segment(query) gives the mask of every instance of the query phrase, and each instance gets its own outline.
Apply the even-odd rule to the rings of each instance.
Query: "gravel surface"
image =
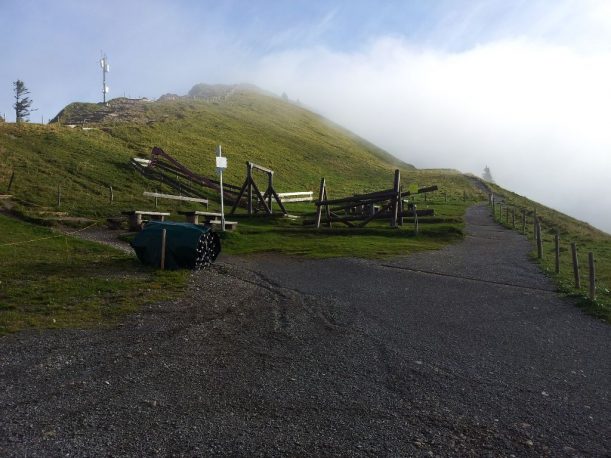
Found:
[[[117,249],[135,256],[134,250],[131,247],[128,242],[119,239],[118,237],[126,233],[124,230],[114,230],[99,226],[96,225],[85,229],[76,231],[73,228],[63,227],[58,228],[61,232],[68,233],[75,237],[86,240],[99,242],[113,247]]]
[[[486,207],[474,207],[467,212],[468,236],[463,243],[435,252],[386,261],[342,259],[317,261],[268,256],[222,258],[211,270],[194,274],[186,296],[172,303],[152,304],[115,329],[30,332],[0,338],[0,381],[5,389],[0,394],[0,456],[114,455],[249,456],[608,456],[610,452],[611,412],[609,400],[611,327],[582,314],[570,301],[557,296],[552,285],[528,259],[529,245],[521,236],[492,224]]]

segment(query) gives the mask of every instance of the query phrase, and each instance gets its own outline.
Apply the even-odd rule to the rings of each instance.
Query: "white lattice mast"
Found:
[[[102,51],[102,57],[99,62],[102,70],[103,80],[102,95],[103,93],[103,103],[106,104],[106,95],[109,91],[109,87],[106,84],[106,75],[110,70],[110,66],[108,62],[107,56]]]

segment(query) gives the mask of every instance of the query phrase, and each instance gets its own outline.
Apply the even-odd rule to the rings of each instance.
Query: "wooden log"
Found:
[[[313,202],[317,205],[319,204],[324,205],[336,205],[346,203],[354,203],[350,206],[354,206],[367,203],[379,202],[393,198],[396,194],[393,192],[386,193],[382,193],[375,197],[370,197],[364,198],[353,196],[329,200],[325,199]]]
[[[593,302],[596,298],[595,274],[595,264],[594,259],[593,252],[588,252],[589,274],[589,297]]]
[[[247,200],[248,210],[248,214],[250,217],[253,213],[253,204],[252,200],[253,198],[252,187],[253,183],[252,174],[252,167],[250,162],[247,162],[247,180],[248,186],[247,193],[248,191]]]
[[[327,221],[328,227],[330,228],[332,227],[331,214],[329,207],[329,205],[325,205]],[[325,200],[329,199],[328,198],[327,194],[326,185],[325,188],[323,191],[323,195]]]
[[[555,273],[558,274],[560,273],[560,237],[558,233],[556,233],[554,237],[555,259]]]
[[[270,169],[251,162],[248,162],[249,168],[254,169],[271,174],[275,173]]]
[[[168,194],[156,192],[148,192],[144,191],[143,195],[148,197],[163,198],[173,200],[185,201],[190,202],[201,203],[207,205],[208,203],[208,199],[198,198]]]
[[[283,214],[283,215],[287,215],[288,213],[285,208],[282,201],[279,196],[273,188],[271,189],[271,193],[276,200]],[[271,207],[270,205],[270,209],[271,211]]]
[[[342,216],[330,211],[330,216],[334,218],[338,221],[345,224],[349,227],[355,227],[355,225],[351,223],[351,222],[347,220]]]
[[[576,289],[580,289],[581,287],[580,280],[579,263],[578,265],[577,249],[576,244],[577,243],[573,242],[571,244],[572,260],[574,276],[575,287]]]
[[[399,202],[401,198],[400,193],[400,170],[396,169],[395,171],[393,187],[393,193],[394,195],[392,199],[392,203],[391,218],[390,223],[391,227],[396,227],[399,225],[397,224],[399,209]]]
[[[252,187],[255,191],[260,203],[264,208],[264,209],[268,215],[271,215],[271,211],[267,205],[267,203],[254,181],[252,181]]]
[[[273,172],[269,173],[268,174],[268,188],[266,192],[268,194],[267,199],[268,197],[268,203],[267,201],[270,210],[270,214],[274,213],[273,212],[273,208],[272,201],[273,197],[272,193],[273,189]]]
[[[236,210],[245,191],[249,183],[248,178],[247,178],[243,184],[233,204],[232,208],[229,215],[233,215]]]
[[[380,212],[374,214],[369,216],[363,220],[359,227],[363,227],[367,224],[373,219],[375,219],[378,215],[382,214],[384,210],[389,208],[391,205],[390,201],[380,209]],[[352,218],[362,219],[362,217],[356,216]]]
[[[391,213],[385,210],[391,205],[389,203],[382,207],[380,211],[372,215],[337,215],[337,213],[331,213],[332,221],[336,222],[351,221],[361,221],[367,223],[374,219],[388,219]],[[421,210],[417,210],[415,214],[413,210],[402,211],[402,216],[406,218],[434,216],[434,209],[423,209]],[[311,220],[304,220],[304,225],[312,224],[317,225],[317,218]],[[322,213],[322,206],[321,211]]]
[[[165,268],[166,247],[166,229],[162,229],[161,248],[161,259],[160,266],[161,270],[164,270]]]
[[[322,204],[318,203],[317,206],[316,217],[315,222],[317,230],[319,227],[320,229],[321,216],[322,208]],[[325,192],[325,177],[321,178],[319,194],[319,198],[318,202],[322,202]]]

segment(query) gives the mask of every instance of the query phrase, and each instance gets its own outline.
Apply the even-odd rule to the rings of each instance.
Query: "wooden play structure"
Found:
[[[375,219],[388,219],[392,228],[403,225],[403,217],[417,217],[434,215],[434,210],[430,209],[416,210],[413,205],[404,199],[413,194],[423,194],[435,191],[439,188],[435,185],[419,189],[415,192],[407,191],[403,192],[400,181],[400,172],[397,168],[394,175],[393,188],[365,194],[359,194],[336,199],[328,199],[326,179],[321,179],[319,194],[319,199],[314,202],[317,207],[315,219],[304,221],[304,224],[314,224],[318,229],[323,221],[323,210],[326,224],[331,227],[333,222],[339,222],[351,227],[364,227],[371,221]],[[404,210],[404,203],[407,203],[407,210]]]
[[[273,187],[273,178],[274,172],[270,169],[248,161],[246,163],[246,179],[240,190],[232,208],[229,214],[234,214],[240,201],[246,192],[246,204],[249,217],[260,211],[264,211],[268,215],[272,215],[273,212],[272,203],[275,199],[283,214],[288,214],[280,197]],[[267,177],[267,189],[262,195],[253,177],[253,171],[263,172]],[[255,206],[253,204],[253,190],[258,199]]]

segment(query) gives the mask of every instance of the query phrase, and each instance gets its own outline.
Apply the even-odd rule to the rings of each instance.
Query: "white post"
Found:
[[[225,230],[224,204],[223,185],[223,170],[226,166],[226,158],[222,158],[222,152],[221,145],[218,145],[217,150],[217,158],[216,160],[217,170],[220,176],[220,191],[221,213],[221,228],[224,233]]]

